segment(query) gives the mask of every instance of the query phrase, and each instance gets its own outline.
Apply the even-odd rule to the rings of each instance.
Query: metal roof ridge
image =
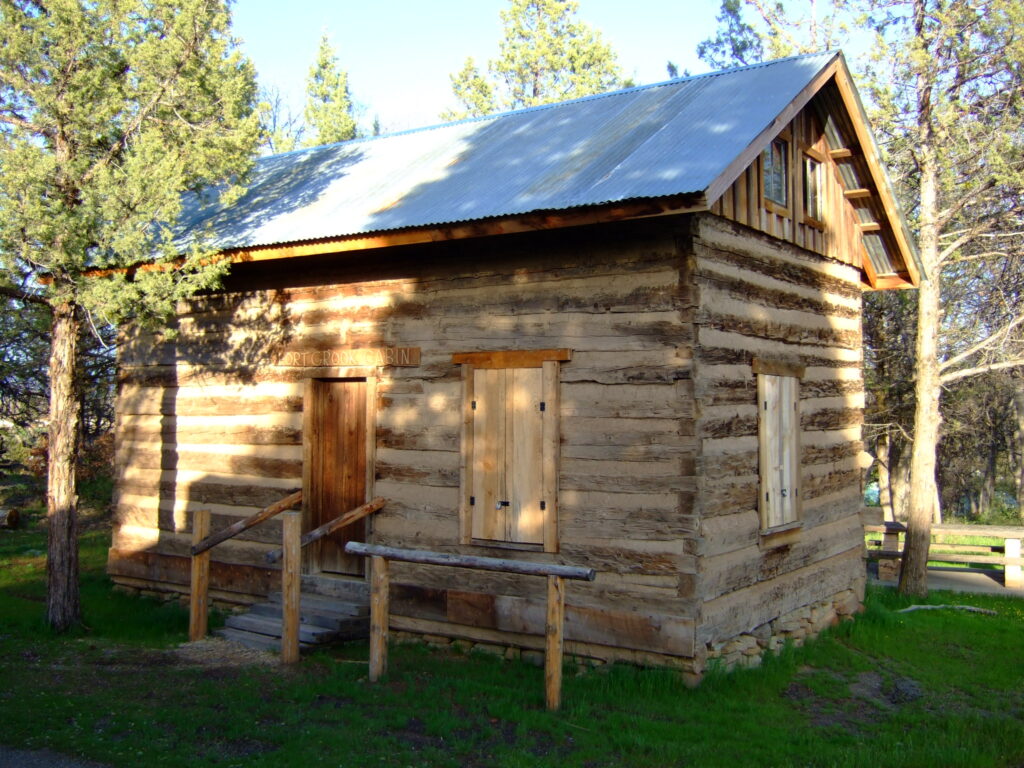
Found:
[[[277,154],[257,158],[256,163],[289,156],[313,152],[331,147],[362,144],[380,140],[437,130],[465,124],[492,122],[503,118],[557,108],[580,103],[639,92],[655,88],[676,85],[686,82],[732,74],[743,71],[764,68],[801,59],[831,55],[842,55],[841,49],[829,49],[824,51],[812,52],[692,75],[687,75],[653,83],[637,85],[606,92],[579,97],[563,101],[548,103],[480,116],[469,117],[454,121],[439,123],[373,136],[366,136],[328,144],[300,148]]]

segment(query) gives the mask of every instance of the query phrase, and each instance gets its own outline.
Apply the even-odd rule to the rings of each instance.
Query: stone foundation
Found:
[[[706,644],[706,659],[711,664],[729,669],[738,667],[747,668],[759,666],[765,652],[778,653],[788,643],[799,647],[807,640],[814,638],[825,629],[844,621],[852,620],[854,614],[860,612],[863,607],[860,597],[853,589],[845,590],[830,598],[795,610],[728,640]]]

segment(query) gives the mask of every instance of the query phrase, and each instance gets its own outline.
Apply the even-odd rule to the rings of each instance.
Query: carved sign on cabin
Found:
[[[366,367],[381,366],[414,367],[420,364],[420,347],[381,347],[371,348],[322,350],[284,352],[277,365],[292,367]]]

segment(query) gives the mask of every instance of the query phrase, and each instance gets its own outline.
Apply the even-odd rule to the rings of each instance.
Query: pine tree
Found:
[[[225,267],[196,244],[183,253],[171,243],[184,191],[220,185],[225,197],[239,192],[233,185],[247,171],[258,140],[254,73],[230,35],[230,16],[226,0],[94,0],[88,3],[3,0],[0,4],[0,277],[2,293],[47,308],[50,314],[48,512],[48,623],[61,631],[79,622],[75,448],[80,432],[80,398],[75,372],[80,360],[79,338],[83,323],[102,324],[129,315],[169,313],[177,299],[216,282]],[[134,271],[131,267],[141,261],[162,263],[163,268]]]
[[[315,146],[350,140],[357,136],[357,127],[347,73],[339,67],[336,53],[325,33],[321,39],[316,60],[310,69],[307,81],[307,97],[305,116],[310,135],[304,142],[305,146]]]
[[[462,107],[442,113],[442,119],[459,119],[560,101],[605,92],[624,85],[614,52],[597,31],[576,19],[579,4],[574,0],[510,0],[509,8],[500,12],[504,34],[499,46],[499,56],[488,63],[488,76],[482,75],[471,57],[459,73],[451,76],[453,92]]]

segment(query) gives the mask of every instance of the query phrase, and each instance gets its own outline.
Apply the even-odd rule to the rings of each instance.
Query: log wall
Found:
[[[174,336],[142,334],[124,344],[118,407],[118,522],[109,563],[114,578],[161,581],[178,573],[170,563],[187,552],[192,511],[210,508],[215,529],[274,501],[302,483],[302,395],[307,378],[378,375],[374,494],[390,502],[370,520],[375,543],[493,556],[495,549],[458,545],[461,371],[450,359],[457,352],[497,349],[570,348],[574,357],[561,367],[561,464],[557,554],[501,551],[505,555],[585,565],[599,570],[597,581],[569,586],[566,633],[569,650],[606,648],[689,657],[693,652],[699,522],[693,513],[696,454],[691,376],[692,310],[689,288],[680,285],[679,227],[686,221],[675,219],[405,248],[400,253],[376,254],[372,268],[339,258],[312,260],[300,271],[271,264],[238,266],[223,293],[193,300],[181,308]],[[543,632],[544,580],[395,563],[393,569],[395,626],[479,638]],[[219,583],[216,565],[210,574],[215,591],[264,592],[268,578],[262,558],[280,536],[277,523],[252,530],[213,551],[213,559],[234,567],[235,579]],[[420,347],[420,366],[346,369],[285,365],[298,359],[319,360],[325,350],[383,346]]]
[[[825,602],[852,589],[858,598],[863,596],[863,567],[861,437],[863,395],[859,271],[715,216],[696,217],[689,270],[692,277],[696,304],[693,376],[698,447],[696,508],[701,521],[702,544],[697,579],[702,604],[697,643],[703,653],[714,656],[724,642],[806,607]],[[792,534],[770,537],[761,535],[758,511],[758,423],[756,381],[750,362],[755,355],[806,366],[800,385],[802,464],[802,526]]]
[[[161,333],[134,337],[124,344],[118,411],[118,522],[110,557],[110,573],[125,585],[182,588],[193,511],[210,508],[214,530],[271,503],[302,484],[303,389],[308,378],[377,376],[373,494],[390,500],[369,522],[374,543],[493,556],[496,549],[459,544],[461,373],[452,353],[501,349],[572,349],[572,360],[561,365],[558,553],[498,550],[504,556],[586,565],[599,571],[596,581],[569,585],[566,610],[567,653],[650,662],[660,658],[699,674],[707,657],[727,655],[730,641],[746,654],[749,633],[766,627],[817,626],[837,595],[848,613],[863,594],[860,445],[862,398],[859,270],[712,214],[411,247],[380,253],[370,266],[341,256],[307,260],[299,271],[271,263],[238,265],[224,291],[183,305],[172,337]],[[399,630],[534,648],[544,627],[544,584],[542,579],[394,563],[393,626]],[[768,541],[759,533],[756,380],[750,364],[754,355],[776,357],[807,367],[801,386],[803,526],[785,539]],[[212,593],[245,601],[272,588],[279,572],[264,565],[263,554],[279,543],[279,523],[270,523],[213,550]],[[419,347],[417,367],[345,368],[296,366],[296,360],[322,361],[332,349]]]

